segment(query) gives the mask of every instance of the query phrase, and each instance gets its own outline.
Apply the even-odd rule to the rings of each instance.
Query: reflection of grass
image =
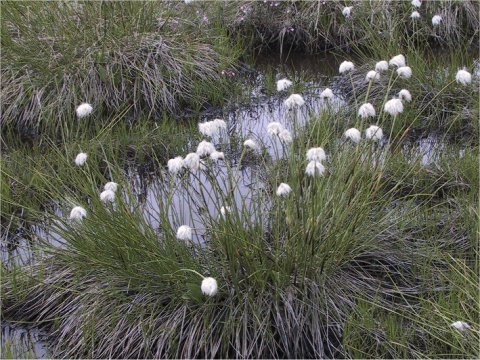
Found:
[[[112,114],[127,111],[136,117],[141,114],[159,117],[165,113],[173,113],[183,106],[198,110],[207,103],[219,104],[232,89],[228,86],[229,82],[220,72],[232,66],[239,55],[237,50],[231,46],[224,32],[213,25],[208,26],[196,15],[189,16],[183,4],[155,2],[90,2],[74,3],[52,2],[2,2],[2,126],[11,125],[19,132],[26,134],[40,129],[60,132],[78,120],[73,117],[75,106],[86,101],[94,104],[95,112],[91,121],[96,123]]]
[[[184,174],[179,178],[167,179],[158,197],[159,207],[148,210],[158,221],[159,229],[153,229],[145,219],[138,199],[116,165],[112,163],[111,170],[122,185],[114,206],[105,206],[98,199],[99,188],[105,180],[97,177],[93,156],[89,165],[81,170],[64,161],[69,175],[55,184],[42,175],[44,190],[55,199],[63,199],[64,215],[50,215],[52,227],[63,239],[63,248],[45,247],[47,256],[35,266],[6,274],[4,285],[8,316],[25,317],[31,321],[58,319],[52,324],[54,352],[59,356],[122,357],[340,357],[349,355],[379,357],[443,357],[446,353],[465,358],[478,353],[477,333],[479,325],[475,315],[477,277],[472,267],[476,255],[475,232],[475,213],[468,203],[478,196],[477,156],[470,155],[455,163],[449,158],[422,168],[416,158],[404,159],[404,154],[387,144],[381,148],[363,140],[358,146],[338,140],[345,129],[344,113],[325,112],[302,130],[297,130],[297,139],[288,149],[284,160],[273,163],[259,156],[257,161],[265,169],[259,173],[268,179],[267,187],[249,195],[239,194],[235,186],[236,167],[226,166],[228,190],[222,190],[221,181],[212,163],[206,167],[204,180]],[[206,243],[187,244],[175,238],[176,227],[182,225],[188,212],[200,213]],[[327,171],[323,177],[311,178],[305,176],[305,151],[312,146],[323,146],[329,156],[325,164]],[[201,278],[195,273],[216,278],[220,288],[219,294],[208,299],[200,293]],[[78,203],[87,209],[89,216],[80,224],[66,221],[69,207]],[[180,183],[187,188],[182,207],[174,209],[170,200]],[[474,329],[463,336],[449,326],[455,320],[467,321]],[[275,197],[274,191],[280,182],[287,182],[294,190],[285,198]],[[225,217],[219,217],[219,208],[226,204],[232,209]],[[165,164],[165,159],[155,159],[155,168]],[[442,186],[438,185],[437,170],[443,173]],[[76,189],[68,191],[58,188],[61,184]],[[213,201],[215,211],[205,211]],[[21,285],[33,279],[35,285]],[[185,151],[171,155],[185,155]]]

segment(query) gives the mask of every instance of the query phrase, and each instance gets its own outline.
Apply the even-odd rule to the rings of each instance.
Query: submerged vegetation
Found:
[[[290,1],[199,2],[2,2],[2,233],[1,320],[38,325],[45,333],[52,357],[81,358],[479,358],[480,352],[478,232],[479,174],[479,61],[472,58],[479,32],[478,3],[471,1],[455,2],[383,1],[354,3]],[[321,85],[284,71],[257,77],[253,86],[237,69],[247,69],[258,48],[308,52],[329,49],[338,53],[338,75]],[[265,125],[253,111],[249,117],[255,124],[246,131],[220,108],[248,98],[252,107],[263,103],[265,97],[272,100]],[[2,341],[2,353],[19,358],[16,347]],[[431,137],[436,142],[425,151],[421,142]],[[40,225],[31,238],[26,230],[31,223]],[[445,46],[447,57],[438,57],[438,46]]]

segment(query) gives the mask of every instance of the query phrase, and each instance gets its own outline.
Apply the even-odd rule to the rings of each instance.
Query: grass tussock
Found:
[[[183,108],[199,109],[207,104],[220,104],[226,96],[229,82],[221,72],[233,66],[239,54],[237,49],[230,45],[224,31],[212,25],[208,26],[196,16],[188,16],[185,12],[185,5],[177,2],[77,2],[2,2],[2,128],[11,127],[24,134],[35,133],[42,128],[52,133],[77,121],[73,115],[76,106],[83,102],[92,103],[95,109],[93,122],[101,122],[113,114],[128,112],[135,118],[141,114],[159,118],[163,114],[171,114]]]
[[[293,50],[301,50],[309,52],[316,52],[321,50],[338,49],[346,50],[358,47],[369,49],[379,44],[386,43],[393,48],[400,48],[413,41],[420,46],[432,44],[453,48],[459,44],[476,45],[478,41],[480,20],[478,2],[472,1],[424,1],[420,9],[414,8],[409,1],[399,1],[383,0],[381,1],[355,1],[348,4],[334,1],[252,1],[224,2],[223,13],[229,30],[250,40],[257,49],[276,48],[287,53]],[[440,26],[433,26],[431,20],[434,15],[443,16]],[[345,6],[353,6],[350,17],[345,17],[342,12]],[[421,14],[421,18],[414,20],[410,18],[411,13],[416,10]]]

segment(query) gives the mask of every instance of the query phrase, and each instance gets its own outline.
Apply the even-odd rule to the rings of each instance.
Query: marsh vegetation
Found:
[[[479,181],[479,6],[477,2],[384,1],[351,3],[352,9],[339,2],[278,1],[206,2],[2,2],[2,90],[1,219],[2,237],[1,302],[2,330],[2,357],[123,358],[477,358],[480,354],[478,231]],[[25,332],[33,326],[35,337],[19,342],[11,332],[15,329]]]

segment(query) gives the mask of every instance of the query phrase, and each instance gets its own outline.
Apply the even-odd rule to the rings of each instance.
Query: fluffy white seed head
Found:
[[[389,62],[389,65],[393,66],[400,67],[406,66],[406,61],[404,55],[400,54],[391,58]]]
[[[208,278],[204,278],[201,284],[201,290],[203,294],[208,296],[212,296],[216,295],[218,291],[218,287],[217,282],[214,278],[210,277],[206,277]]]
[[[419,19],[421,16],[419,12],[417,11],[413,11],[410,16],[410,18],[415,19]]]
[[[375,71],[379,73],[384,71],[388,70],[388,62],[384,60],[377,62],[375,66]]]
[[[226,122],[224,120],[220,119],[214,119],[214,120],[201,123],[198,124],[199,130],[199,132],[206,136],[211,137],[213,137],[219,134],[222,129],[226,130],[227,126]]]
[[[376,115],[375,109],[371,103],[366,103],[361,105],[358,111],[358,116],[360,116],[362,118],[375,117]]]
[[[383,137],[383,131],[380,127],[373,125],[370,126],[370,127],[365,130],[365,135],[367,139],[374,141],[380,141]]]
[[[183,162],[184,166],[194,172],[198,171],[200,167],[200,158],[198,154],[194,153],[189,153],[185,158]]]
[[[75,164],[78,166],[83,166],[85,163],[88,157],[89,156],[85,153],[80,153],[76,156],[75,160]]]
[[[320,162],[325,160],[326,159],[326,155],[324,149],[320,147],[315,147],[317,148],[311,148],[307,151],[306,156],[308,161],[315,161]]]
[[[343,74],[344,73],[348,71],[353,71],[355,67],[353,63],[349,61],[344,61],[340,64],[339,69],[339,73]]]
[[[100,198],[102,202],[106,203],[110,202],[114,202],[115,198],[115,192],[111,190],[105,190],[100,194]]]
[[[318,176],[322,176],[325,170],[325,167],[318,161],[310,161],[307,166],[305,172],[308,176],[313,176],[311,177],[318,175]]]
[[[459,70],[456,75],[456,79],[457,83],[464,85],[468,85],[472,80],[472,76],[468,71],[464,70]]]
[[[276,192],[277,196],[285,196],[289,194],[292,190],[290,186],[289,185],[285,183],[281,183],[278,187]]]
[[[207,156],[216,151],[214,146],[213,143],[205,141],[201,141],[197,147],[196,153],[200,156]]]
[[[393,116],[395,116],[403,112],[403,104],[401,100],[399,99],[392,99],[388,101],[387,101],[384,106],[384,111]]]
[[[329,88],[325,88],[320,94],[320,98],[329,100],[333,98],[334,96],[333,91]]]
[[[193,240],[192,239],[192,228],[186,225],[182,225],[177,229],[176,238],[180,240],[189,241]]]
[[[76,220],[79,221],[86,217],[87,213],[85,209],[84,208],[80,206],[75,206],[77,207],[72,208],[69,218],[72,220]]]
[[[252,149],[250,150],[255,150],[259,149],[259,148],[258,144],[255,141],[251,139],[248,139],[244,141],[243,145],[247,148]]]
[[[213,161],[224,160],[225,158],[225,156],[223,152],[215,151],[210,154],[210,159]]]
[[[92,105],[88,103],[81,103],[76,109],[76,114],[78,118],[82,118],[87,116],[92,113],[93,109]]]
[[[400,67],[397,69],[397,73],[400,78],[407,79],[411,77],[412,76],[412,72],[411,68],[407,66],[402,66],[404,67]]]
[[[436,15],[432,17],[432,25],[435,26],[439,25],[442,21],[442,17],[440,15]]]
[[[398,93],[399,99],[403,100],[407,102],[410,102],[412,99],[411,93],[407,90],[405,89],[403,89]]]
[[[412,0],[411,2],[412,6],[417,7],[415,8],[419,8],[421,5],[421,1],[419,0]]]
[[[114,182],[107,182],[104,186],[104,190],[110,190],[114,192],[116,192],[118,188],[118,183]]]
[[[366,81],[380,80],[380,76],[379,72],[372,70],[366,74]]]
[[[283,142],[288,144],[292,142],[293,140],[293,138],[291,134],[287,129],[283,129],[278,135],[279,139]]]
[[[349,18],[351,15],[352,9],[353,7],[351,6],[349,7],[344,7],[342,11],[342,14],[347,18]]]
[[[220,210],[221,216],[225,218],[228,213],[231,213],[231,207],[229,206],[222,206]]]
[[[181,171],[184,165],[184,162],[183,157],[179,156],[169,160],[167,164],[169,172],[172,174],[176,174]]]
[[[304,105],[306,103],[305,102],[302,96],[298,94],[291,94],[284,102],[284,106],[288,109],[290,109],[300,107]]]
[[[461,321],[457,321],[453,323],[450,325],[460,331],[465,331],[469,329],[470,329],[470,325],[468,323]]]
[[[358,129],[354,128],[349,128],[351,129],[346,130],[344,134],[345,137],[355,143],[359,143],[361,139],[361,133]]]
[[[270,136],[279,135],[280,132],[284,129],[283,125],[278,122],[270,122],[267,126],[267,132]]]
[[[285,90],[291,86],[293,82],[285,78],[284,79],[278,80],[277,83],[277,91],[280,91],[278,92]]]

